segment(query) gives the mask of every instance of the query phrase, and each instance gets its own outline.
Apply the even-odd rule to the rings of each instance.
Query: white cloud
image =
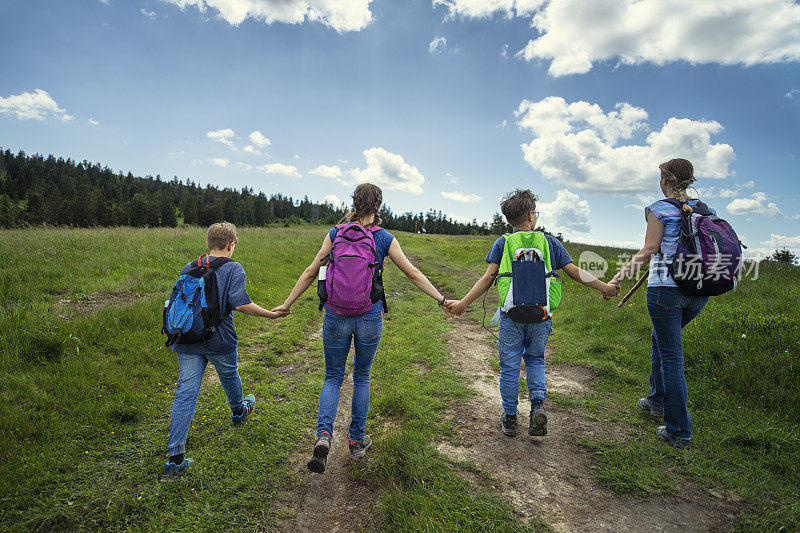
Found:
[[[260,154],[260,151],[256,150],[252,145],[248,145],[241,149],[245,152],[253,154]]]
[[[309,171],[309,174],[317,175],[323,177],[331,179],[336,179],[340,178],[343,174],[342,169],[338,166],[320,165]]]
[[[741,185],[737,185],[737,188],[753,188],[755,184],[753,180],[751,180]]]
[[[530,131],[534,137],[532,141],[521,145],[525,161],[545,177],[584,191],[629,194],[651,192],[658,182],[658,164],[675,157],[683,157],[693,162],[696,177],[723,178],[729,174],[728,167],[734,157],[733,148],[727,144],[712,144],[710,137],[723,129],[719,123],[712,121],[671,118],[658,130],[648,133],[644,145],[616,145],[620,139],[631,139],[637,132],[649,130],[646,110],[624,103],[617,104],[614,110],[605,114],[600,106],[583,101],[568,103],[562,98],[551,96],[536,102],[523,100],[516,112],[520,129]]]
[[[653,63],[659,65],[675,61],[747,66],[800,60],[800,6],[792,0],[544,0],[433,0],[433,6],[446,6],[450,17],[484,18],[497,14],[529,18],[537,35],[516,55],[526,60],[550,60],[549,73],[554,76],[585,73],[591,70],[596,63],[615,59],[623,64]]]
[[[402,156],[390,152],[380,147],[374,147],[363,151],[367,164],[367,168],[350,170],[350,174],[356,183],[363,183],[368,182],[377,185],[386,190],[397,190],[419,195],[423,192],[422,187],[426,180],[417,168],[405,162]]]
[[[144,16],[150,18],[151,20],[156,18],[156,13],[153,11],[148,11],[144,8],[140,8],[139,12]]]
[[[464,203],[476,203],[482,200],[483,198],[475,194],[468,194],[461,192],[456,191],[450,192],[444,192],[444,191],[440,193],[444,197],[451,200]]]
[[[253,166],[249,164],[242,162],[235,162],[235,166],[246,171],[249,171],[253,169]]]
[[[560,232],[568,236],[575,232],[588,233],[591,228],[588,221],[590,210],[588,202],[565,188],[556,192],[556,198],[553,202],[537,204],[537,209],[541,214],[538,223],[545,226],[550,231],[556,233]]]
[[[19,120],[26,120],[30,119],[39,120],[43,120],[49,116],[53,116],[63,121],[69,121],[75,118],[58,106],[58,105],[46,91],[37,88],[34,92],[24,92],[17,95],[11,95],[4,98],[0,96],[0,114],[6,114],[15,116]]]
[[[505,43],[501,51],[500,56],[503,60],[508,60],[509,56],[508,53],[509,45]]]
[[[233,148],[233,144],[232,140],[234,136],[234,131],[229,128],[224,129],[216,130],[206,132],[206,137],[215,141],[223,144]]]
[[[769,215],[776,218],[783,216],[780,210],[775,203],[768,203],[766,206],[767,196],[764,192],[756,192],[749,198],[737,198],[727,205],[727,210],[731,213],[737,215],[745,215],[756,214]]]
[[[358,31],[366,27],[372,21],[372,14],[369,8],[372,0],[162,0],[176,5],[182,9],[195,6],[201,14],[211,10],[218,13],[219,17],[235,27],[249,17],[267,24],[276,22],[292,24],[301,24],[305,22],[317,22],[330,27],[338,32]]]
[[[88,123],[92,126],[96,126],[100,124],[100,122],[91,117],[88,119]]]
[[[327,203],[335,207],[338,207],[344,203],[344,202],[337,197],[338,196],[331,194],[329,194],[324,197],[322,203]]]
[[[445,175],[448,179],[446,180],[448,184],[452,184],[457,185],[459,182],[459,178],[455,176],[449,172],[446,172]]]
[[[271,145],[271,141],[260,132],[258,131],[254,131],[250,133],[249,138],[252,144],[260,148],[263,148],[267,146]]]
[[[272,164],[268,164],[256,166],[255,169],[266,174],[279,174],[298,179],[300,179],[301,175],[296,167],[291,165],[287,165],[280,163],[274,163]]]
[[[228,159],[222,158],[211,158],[210,160],[214,165],[222,167],[226,167],[228,166],[230,162]]]
[[[625,205],[625,207],[634,209],[638,210],[642,210],[646,207],[650,205],[657,200],[656,196],[651,194],[641,193],[636,195],[637,201],[633,203]]]
[[[776,234],[771,234],[769,239],[762,242],[762,245],[766,247],[769,251],[764,255],[770,255],[774,250],[779,249],[786,248],[796,253],[800,253],[800,235],[792,236],[787,236]]]
[[[452,18],[458,17],[469,18],[488,18],[498,14],[508,17],[530,15],[543,4],[547,0],[433,0],[433,7],[442,6],[448,10],[448,16]]]
[[[446,37],[442,36],[436,36],[429,44],[429,54],[439,54],[445,51],[447,47]]]
[[[787,92],[784,96],[789,99],[792,100],[796,100],[800,101],[800,89],[795,88]]]
[[[501,123],[497,124],[496,127],[497,129],[504,130],[507,125],[507,119],[504,119]]]
[[[109,5],[109,0],[97,0],[101,3],[106,4],[104,5]]]
[[[465,224],[471,224],[474,222],[480,225],[484,222],[475,218],[470,218],[470,217],[452,214],[445,215],[454,222]]]

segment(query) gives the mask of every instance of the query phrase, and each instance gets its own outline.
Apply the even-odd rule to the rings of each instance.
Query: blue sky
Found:
[[[695,164],[699,195],[731,222],[750,249],[764,253],[784,245],[800,253],[800,142],[800,5],[790,0],[640,0],[439,0],[394,2],[387,0],[83,0],[76,2],[2,0],[0,26],[6,48],[0,73],[0,147],[101,162],[117,170],[288,194],[317,200],[346,200],[357,182],[370,180],[383,186],[385,202],[397,212],[436,209],[457,218],[487,220],[499,209],[499,197],[516,187],[531,187],[539,197],[543,224],[575,241],[639,245],[645,228],[642,206],[659,197],[657,163],[672,157],[686,157]]]

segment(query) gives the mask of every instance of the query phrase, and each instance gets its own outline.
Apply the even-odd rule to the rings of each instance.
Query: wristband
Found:
[[[438,304],[440,307],[444,307],[443,306],[446,300],[446,297],[443,296],[443,300],[440,302],[438,302]]]

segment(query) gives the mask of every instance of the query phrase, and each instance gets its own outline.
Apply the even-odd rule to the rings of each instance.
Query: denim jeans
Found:
[[[335,314],[326,308],[323,320],[323,343],[325,362],[325,376],[319,402],[317,435],[324,433],[333,434],[333,426],[336,415],[340,391],[345,374],[346,363],[352,340],[354,341],[355,353],[353,368],[353,394],[351,408],[351,423],[349,429],[350,440],[359,440],[363,438],[365,430],[370,398],[370,373],[372,363],[382,336],[382,307],[378,305],[366,314],[355,317],[347,317]]]
[[[212,363],[216,370],[232,411],[238,411],[243,405],[243,396],[241,380],[238,371],[237,350],[221,355],[213,355],[205,352],[202,344],[198,344],[196,353],[176,353],[179,365],[179,377],[170,422],[169,439],[168,443],[170,456],[184,453],[187,438],[196,406],[205,369],[208,362]]]
[[[500,390],[503,408],[506,414],[515,416],[518,403],[520,363],[524,358],[526,369],[526,379],[531,402],[543,402],[546,398],[545,375],[545,363],[544,359],[546,343],[549,335],[552,331],[552,319],[550,318],[543,322],[526,324],[513,322],[505,313],[501,313],[499,324],[499,340],[498,345],[501,374],[500,379]]]
[[[688,394],[684,371],[681,332],[682,328],[698,315],[708,301],[708,297],[688,296],[681,293],[676,287],[656,286],[647,288],[647,306],[653,325],[653,330],[651,336],[652,352],[650,387],[647,397],[651,404],[663,409],[666,429],[671,436],[685,442],[691,442],[692,421],[687,408]]]

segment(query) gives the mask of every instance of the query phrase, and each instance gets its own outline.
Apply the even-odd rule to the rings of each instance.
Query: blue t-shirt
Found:
[[[377,261],[382,264],[388,253],[388,251],[393,240],[394,240],[394,236],[384,229],[380,229],[374,233],[374,237],[376,248]],[[378,309],[383,310],[382,303],[379,301],[374,304],[372,308],[368,313],[379,313]],[[329,235],[331,242],[333,242],[339,229],[335,227],[329,230]],[[325,308],[330,311],[326,303]]]
[[[246,275],[241,263],[230,261],[216,269],[218,300],[223,314],[241,305],[245,305],[252,302],[250,297],[246,290]],[[231,312],[222,321],[218,329],[210,339],[204,343],[192,344],[175,344],[172,348],[175,353],[200,353],[212,355],[219,355],[229,353],[236,349],[238,340]],[[191,262],[184,267],[180,274],[186,273],[195,262]],[[209,257],[210,262],[216,257]]]
[[[659,200],[645,208],[645,220],[650,211],[664,226],[664,232],[660,247],[660,252],[655,254],[651,262],[648,279],[648,286],[660,286],[677,287],[666,266],[671,263],[676,250],[681,222],[681,216],[679,208],[663,200]],[[696,205],[699,201],[691,198],[688,202],[690,206]],[[716,211],[709,209],[716,215]]]
[[[549,247],[551,267],[554,271],[561,269],[568,264],[573,262],[569,254],[560,241],[555,237],[545,234]],[[503,235],[495,241],[485,259],[487,263],[501,264],[505,243],[505,237]]]

